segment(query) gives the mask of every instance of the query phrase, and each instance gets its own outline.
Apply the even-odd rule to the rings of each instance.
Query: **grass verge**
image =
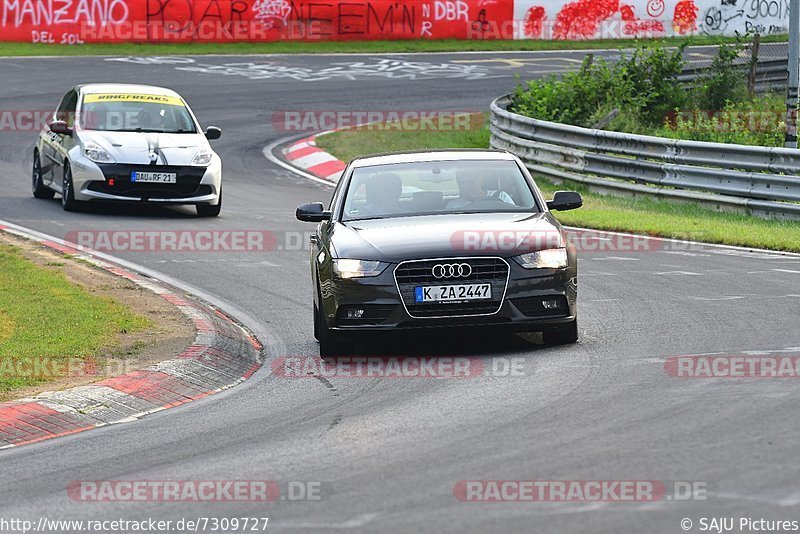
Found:
[[[90,43],[79,45],[65,46],[54,44],[0,42],[0,56],[63,56],[86,55],[197,55],[217,54],[232,55],[257,54],[285,54],[360,53],[403,53],[418,52],[513,51],[580,50],[589,49],[628,48],[649,40],[623,39],[567,41],[519,40],[410,40],[333,42],[329,41],[295,42],[288,41],[266,42],[211,43],[205,42],[183,43]],[[734,38],[698,36],[689,38],[669,38],[653,40],[666,46],[678,46],[687,42],[693,46],[713,45],[721,43],[735,42]],[[762,38],[762,42],[782,42],[788,39],[784,36],[769,36]]]
[[[627,199],[596,194],[579,184],[566,184],[558,186],[541,177],[536,177],[537,183],[547,197],[557,190],[568,189],[579,191],[584,197],[584,207],[578,210],[556,213],[562,223],[572,226],[618,231],[707,242],[787,251],[800,252],[800,226],[795,222],[762,219],[741,214],[714,211],[693,203],[676,203],[646,198]],[[485,148],[489,146],[489,133],[487,127],[464,131],[399,131],[393,128],[386,128],[382,130],[366,129],[338,132],[320,137],[316,142],[319,147],[346,161],[358,155],[391,151],[413,150],[425,148]]]
[[[118,335],[148,328],[151,324],[150,320],[109,299],[95,295],[80,286],[70,283],[62,272],[55,268],[64,267],[62,261],[39,265],[26,258],[21,249],[12,245],[0,243],[0,342],[0,397],[6,397],[11,392],[51,381],[65,378],[64,374],[74,371],[75,362],[92,363],[99,352],[113,350]],[[32,367],[32,361],[38,362],[39,367]]]

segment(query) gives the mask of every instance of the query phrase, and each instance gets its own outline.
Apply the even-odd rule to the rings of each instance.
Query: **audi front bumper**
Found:
[[[413,297],[413,288],[427,282],[411,280],[407,283],[397,277],[397,272],[404,264],[391,265],[380,276],[368,278],[331,279],[330,284],[321,283],[322,305],[329,328],[339,337],[344,339],[373,332],[426,330],[441,328],[485,327],[514,331],[544,331],[574,321],[577,315],[577,269],[573,267],[564,269],[525,269],[512,260],[502,260],[508,267],[507,277],[489,280],[474,278],[464,283],[491,283],[493,297],[490,302],[464,302],[457,304],[416,304]],[[455,283],[448,280],[441,285]]]

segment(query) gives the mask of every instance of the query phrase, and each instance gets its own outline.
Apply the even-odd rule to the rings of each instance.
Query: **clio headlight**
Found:
[[[191,162],[191,165],[201,166],[205,166],[209,165],[213,157],[213,152],[208,149],[202,149],[196,153]]]
[[[115,161],[105,149],[93,142],[89,142],[84,145],[84,155],[89,159],[96,163],[115,163]]]

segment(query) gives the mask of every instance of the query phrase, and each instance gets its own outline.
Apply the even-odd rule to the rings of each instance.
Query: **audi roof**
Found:
[[[506,151],[489,149],[451,149],[445,150],[430,150],[377,154],[355,158],[351,164],[352,168],[356,168],[403,163],[415,163],[437,161],[480,160],[484,161],[514,160],[514,156]]]

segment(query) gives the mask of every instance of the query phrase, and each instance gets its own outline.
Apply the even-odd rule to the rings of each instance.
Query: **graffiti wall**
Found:
[[[476,20],[510,20],[514,4],[509,0],[184,0],[0,0],[2,4],[2,40],[44,42],[70,44],[88,41],[139,41],[202,40],[206,41],[277,40],[359,40],[368,39],[467,38]]]
[[[579,39],[677,36],[693,34],[718,35],[732,35],[753,32],[768,34],[788,33],[789,0],[577,0],[570,2],[559,0],[516,0],[514,8],[514,19],[523,22],[517,25],[515,37],[521,39]]]
[[[705,34],[731,34],[755,31],[765,34],[786,33],[790,0],[544,0],[133,0],[0,0],[2,7],[0,40],[68,44],[104,41],[192,41],[358,40],[395,39],[567,39],[611,38]]]

